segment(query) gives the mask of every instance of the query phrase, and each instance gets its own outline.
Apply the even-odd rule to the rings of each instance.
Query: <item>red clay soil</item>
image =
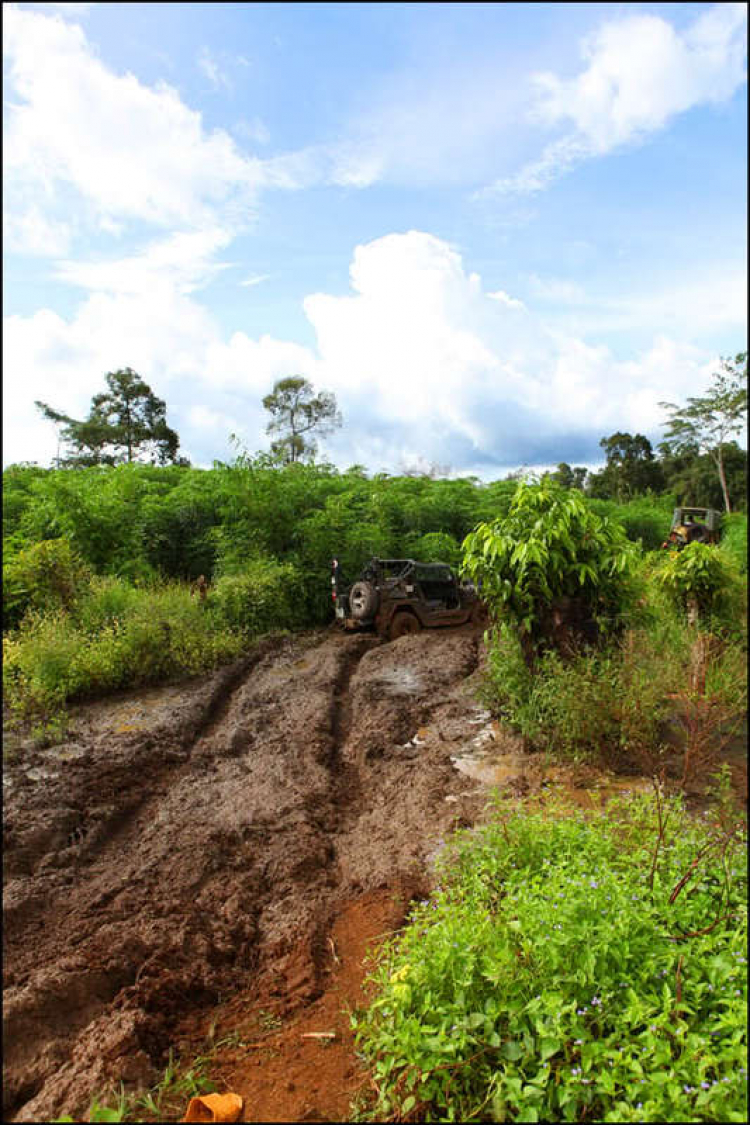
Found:
[[[219,1090],[240,1094],[244,1102],[243,1121],[282,1122],[323,1122],[348,1121],[352,1104],[369,1089],[369,1079],[357,1056],[348,1011],[365,1006],[366,953],[402,923],[405,906],[403,897],[390,891],[371,892],[348,905],[334,922],[328,942],[329,957],[323,994],[286,1018],[279,1030],[263,1032],[264,1021],[273,1023],[277,998],[271,994],[260,998],[256,991],[238,994],[211,1014],[187,1021],[176,1033],[186,1037],[182,1043],[187,1059],[214,1041],[231,1040],[232,1046],[218,1047],[212,1055],[211,1075]]]

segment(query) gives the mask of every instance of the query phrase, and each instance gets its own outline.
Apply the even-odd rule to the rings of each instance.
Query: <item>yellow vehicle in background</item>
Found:
[[[696,542],[717,544],[720,538],[721,520],[721,513],[715,509],[688,507],[680,507],[674,509],[670,533],[661,548],[665,549],[680,550],[690,543]]]

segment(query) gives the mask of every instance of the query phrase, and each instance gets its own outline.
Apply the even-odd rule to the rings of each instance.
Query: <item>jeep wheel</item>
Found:
[[[421,625],[418,619],[411,613],[407,611],[403,611],[396,614],[392,620],[389,631],[390,640],[394,640],[404,635],[415,634],[421,630]]]
[[[366,581],[357,581],[352,587],[349,594],[349,603],[351,616],[360,620],[373,616],[377,607],[378,595],[372,584]]]

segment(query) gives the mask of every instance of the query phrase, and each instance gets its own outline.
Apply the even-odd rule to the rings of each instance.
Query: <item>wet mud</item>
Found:
[[[476,821],[486,803],[483,791],[466,794],[466,779],[451,765],[451,747],[439,728],[475,709],[470,686],[479,658],[480,634],[470,628],[405,637],[386,645],[374,637],[327,632],[267,641],[253,654],[202,682],[119,697],[78,711],[72,741],[48,751],[22,750],[4,769],[4,1120],[26,1121],[85,1112],[92,1096],[121,1079],[131,1089],[157,1080],[181,1022],[192,1012],[205,1012],[234,994],[262,997],[282,1017],[321,998],[329,979],[331,933],[344,908],[377,892],[397,893],[405,901],[423,891],[431,860],[449,829]]]
[[[126,1092],[144,1090],[160,1079],[172,1051],[186,1061],[210,1051],[214,1079],[245,1098],[245,1120],[329,1121],[347,1119],[350,1103],[368,1084],[357,1060],[345,1009],[364,1003],[365,950],[402,923],[412,899],[428,896],[445,839],[454,828],[474,826],[487,816],[490,789],[507,798],[541,800],[550,787],[561,788],[584,808],[597,808],[617,792],[651,787],[647,778],[617,777],[589,766],[555,766],[526,748],[477,704],[475,692],[484,657],[481,630],[469,626],[383,641],[371,636],[325,631],[263,641],[251,654],[209,677],[166,688],[127,693],[78,709],[68,743],[42,752],[25,746],[12,751],[4,768],[4,1061],[3,1120],[46,1121],[66,1113],[82,1120],[92,1099],[123,1081]],[[736,784],[746,793],[746,735],[728,757]]]

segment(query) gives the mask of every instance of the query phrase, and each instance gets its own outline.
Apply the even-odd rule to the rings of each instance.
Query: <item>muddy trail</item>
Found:
[[[339,961],[333,934],[361,904],[375,904],[360,930],[397,924],[411,898],[426,892],[432,858],[451,829],[481,817],[487,791],[456,768],[450,758],[459,740],[475,735],[478,709],[471,691],[481,645],[478,633],[469,628],[381,642],[373,637],[324,633],[265,641],[251,656],[201,682],[132,694],[79,709],[71,741],[47,751],[26,750],[5,766],[4,788],[4,1119],[22,1121],[85,1113],[92,1096],[122,1079],[130,1089],[157,1081],[181,1026],[234,996],[272,1002],[276,1020],[319,1002]]]
[[[476,703],[475,690],[484,655],[480,631],[469,627],[403,637],[387,645],[373,636],[347,636],[331,630],[263,641],[250,655],[209,677],[174,686],[128,693],[77,709],[69,742],[42,752],[25,745],[6,756],[4,775],[4,1121],[41,1121],[67,1114],[84,1120],[92,1099],[122,1081],[127,1093],[147,1089],[161,1078],[172,1050],[186,1063],[209,1052],[212,1077],[245,1098],[245,1121],[346,1121],[351,1100],[368,1080],[360,1070],[345,1009],[363,1004],[364,952],[403,921],[412,900],[430,894],[436,859],[450,830],[477,823],[487,815],[488,789],[535,801],[551,784],[589,808],[624,788],[649,788],[647,778],[608,776],[590,767],[552,765],[529,753]],[[737,791],[746,793],[746,736],[731,761]],[[174,1120],[184,1111],[185,1098],[165,1117]]]

